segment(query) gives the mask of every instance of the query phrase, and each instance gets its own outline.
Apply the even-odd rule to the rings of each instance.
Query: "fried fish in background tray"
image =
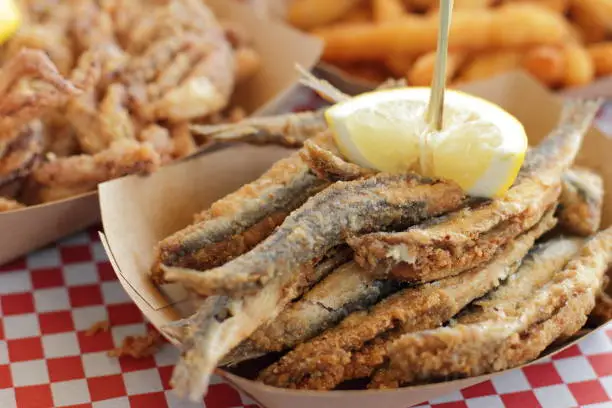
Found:
[[[129,174],[153,172],[161,164],[193,154],[200,146],[188,127],[191,122],[216,123],[244,116],[227,110],[238,83],[252,76],[259,67],[259,55],[253,50],[249,37],[235,26],[223,26],[204,2],[197,0],[169,0],[152,3],[140,0],[99,2],[91,0],[59,2],[51,7],[45,2],[35,0],[20,2],[24,20],[22,27],[3,47],[0,53],[2,72],[0,91],[3,95],[0,146],[0,196],[6,201],[20,201],[28,205],[55,201],[96,190],[98,183]],[[38,143],[15,142],[17,136],[29,122],[42,128]],[[18,177],[23,184],[4,188],[9,179]],[[5,211],[21,207],[18,203],[1,207]]]

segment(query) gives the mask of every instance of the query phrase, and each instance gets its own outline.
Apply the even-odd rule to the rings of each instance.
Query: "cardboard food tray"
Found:
[[[372,90],[378,85],[378,83],[354,76],[331,64],[326,62],[320,61],[316,66],[313,71],[319,78],[324,79],[342,91],[350,95],[354,95]],[[596,80],[588,85],[580,87],[566,88],[558,91],[557,93],[563,96],[574,97],[585,97],[589,98],[600,97],[612,98],[612,77],[603,77]]]
[[[114,269],[126,291],[156,328],[190,313],[186,291],[177,285],[154,286],[149,280],[148,271],[153,259],[153,247],[161,239],[191,222],[193,214],[206,208],[214,201],[257,177],[278,159],[287,156],[292,150],[272,146],[260,147],[243,145],[211,153],[206,157],[166,167],[147,179],[130,177],[105,183],[100,186],[100,201],[105,235],[100,234]],[[316,392],[278,389],[242,378],[222,370],[218,370],[220,375],[265,407],[274,408],[290,406],[294,408],[356,406],[368,408],[403,408],[482,381],[496,374],[434,384],[380,391],[373,390]],[[524,124],[532,144],[536,144],[557,124],[562,101],[530,77],[522,73],[511,73],[499,77],[465,86],[464,90],[496,102],[513,114]],[[604,178],[606,191],[612,191],[612,166],[608,155],[612,148],[612,141],[594,128],[587,136],[577,163],[599,172]],[[612,197],[608,193],[605,198],[603,227],[612,224]],[[555,348],[554,353],[571,344],[567,342]]]
[[[228,20],[239,22],[253,37],[254,47],[262,58],[262,67],[254,77],[238,87],[233,97],[233,102],[243,107],[253,115],[271,114],[278,112],[289,93],[297,82],[299,76],[295,69],[296,62],[309,69],[316,63],[323,47],[320,41],[278,22],[268,22],[264,24],[254,16],[250,7],[225,0],[210,0],[206,3],[212,7],[216,15]],[[0,214],[0,265],[67,235],[99,222],[100,215],[97,192],[93,192],[55,202],[33,206],[18,210]],[[210,149],[204,148],[199,154],[205,153]]]

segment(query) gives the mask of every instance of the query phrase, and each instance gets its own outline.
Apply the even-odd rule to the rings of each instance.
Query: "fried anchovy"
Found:
[[[366,376],[384,360],[384,347],[378,347],[389,337],[397,337],[397,334],[438,327],[448,320],[474,299],[484,295],[514,272],[537,238],[554,226],[555,222],[551,212],[534,228],[508,244],[490,265],[472,270],[440,281],[402,290],[383,300],[367,311],[353,313],[335,327],[300,345],[260,373],[259,380],[276,387],[325,390],[332,389],[346,379]]]
[[[581,236],[589,236],[597,232],[600,226],[604,192],[603,187],[603,180],[599,175],[586,169],[582,169],[574,168],[566,172],[562,178],[562,190],[560,198],[560,203],[558,211],[559,224],[567,231]]]
[[[398,291],[404,285],[400,282],[387,280],[383,281],[374,279],[371,274],[361,268],[355,262],[348,262],[337,269],[315,286],[300,299],[286,308],[275,320],[257,330],[252,336],[240,345],[224,360],[225,364],[233,364],[272,352],[276,352],[291,348],[319,334],[328,328],[333,326],[352,312],[365,309],[394,292]]]
[[[566,264],[569,260],[579,249],[582,241],[578,239],[561,239],[547,242],[530,251],[529,255],[522,261],[521,270],[525,271],[528,264],[534,272],[533,276],[523,276],[519,278],[517,274],[510,275],[505,283],[515,280],[522,280],[519,284],[513,286],[519,290],[528,290],[528,285],[543,284],[542,280],[550,279],[551,274]],[[385,362],[389,345],[402,335],[401,331],[397,330],[379,337],[352,355],[351,363],[347,366],[345,379],[352,379],[370,377],[375,370]],[[550,268],[534,268],[534,266],[549,262]],[[505,286],[501,286],[495,293],[508,293]],[[485,300],[478,300],[472,303],[479,306],[484,304]],[[515,263],[514,269],[518,268],[519,263]],[[489,287],[493,290],[496,285]]]
[[[261,325],[275,318],[289,302],[301,295],[306,289],[346,261],[346,251],[334,251],[330,257],[316,264],[304,265],[298,273],[281,275],[272,280],[260,292],[234,300],[224,296],[214,296],[207,298],[196,314],[185,321],[175,324],[168,328],[170,335],[174,335],[178,326],[183,351],[181,360],[175,368],[172,378],[172,385],[181,396],[188,393],[193,400],[201,399],[202,393],[206,392],[211,374],[222,358],[236,346],[251,335]]]
[[[355,164],[344,161],[339,155],[336,149],[325,147],[309,141],[305,141],[303,149],[299,152],[302,158],[310,168],[312,172],[316,174],[320,178],[331,181],[348,181],[363,177],[369,176],[375,174],[375,171],[360,166]]]
[[[486,202],[474,208],[459,211],[438,222],[411,228],[403,232],[393,233],[378,232],[355,238],[348,241],[356,252],[356,261],[367,269],[372,269],[379,275],[390,274],[398,279],[424,282],[451,276],[490,260],[499,246],[514,239],[518,234],[532,226],[559,197],[561,175],[571,166],[580,147],[583,137],[600,105],[600,101],[570,101],[565,105],[560,123],[540,145],[530,151],[515,183],[503,198]]]
[[[538,268],[548,268],[552,263],[535,263],[526,265],[517,278],[509,282],[499,294],[493,293],[486,302],[479,304],[474,311],[461,317],[456,324],[443,328],[404,335],[389,347],[389,366],[377,372],[370,386],[376,388],[394,387],[420,380],[430,380],[436,378],[479,375],[501,370],[525,363],[538,355],[560,335],[569,336],[582,326],[595,303],[595,297],[601,285],[604,274],[612,260],[612,227],[598,234],[588,241],[570,261],[550,276],[550,280],[540,287],[530,283],[530,275]]]
[[[151,271],[152,278],[160,283],[164,281],[162,264],[197,269],[206,269],[220,265],[249,250],[269,235],[291,211],[298,207],[310,196],[325,187],[327,183],[316,178],[297,154],[278,162],[260,178],[213,204],[210,209],[197,216],[194,224],[164,239],[156,248],[157,256]],[[232,134],[239,135],[252,142],[265,140],[270,142],[276,139],[278,143],[295,145],[325,128],[322,111],[257,119],[207,130],[221,131],[225,138]],[[304,84],[325,92],[335,102],[349,98],[328,83],[318,80],[302,69]],[[330,135],[325,133],[319,137],[315,136],[311,143],[332,148]],[[406,86],[404,80],[389,80],[380,85],[379,89],[388,89]]]
[[[247,119],[235,124],[209,125],[196,125],[190,126],[193,132],[202,136],[218,141],[245,142],[253,144],[276,144],[291,147],[300,147],[309,139],[326,130],[327,126],[324,116],[325,108],[320,110]],[[340,102],[351,98],[325,81],[319,80],[306,71],[302,70],[303,79],[301,80],[302,84],[311,88],[323,94],[334,103]],[[377,89],[393,89],[407,86],[404,80],[389,80],[380,85]]]
[[[214,203],[210,208],[197,216],[195,223],[166,238],[158,244],[156,261],[152,270],[153,277],[159,281],[163,281],[163,271],[159,265],[178,266],[203,270],[223,263],[232,257],[239,255],[267,237],[284,219],[287,214],[300,206],[312,195],[324,188],[328,183],[316,177],[296,152],[288,158],[278,161],[265,173],[257,179]],[[249,237],[245,237],[245,231]]]
[[[218,141],[245,142],[253,144],[277,144],[289,147],[300,147],[308,139],[327,129],[327,125],[323,116],[324,110],[293,113],[269,117],[258,117],[245,120],[237,124],[209,125],[192,125],[191,128],[194,133]]]
[[[184,268],[162,266],[168,281],[180,283],[202,295],[221,294],[239,295],[260,290],[265,284],[276,276],[295,273],[306,263],[342,243],[347,235],[380,230],[392,226],[411,225],[458,208],[463,204],[465,197],[460,187],[454,183],[431,179],[414,174],[381,174],[372,178],[336,183],[309,199],[304,205],[289,215],[276,231],[251,251],[221,266],[202,273]]]

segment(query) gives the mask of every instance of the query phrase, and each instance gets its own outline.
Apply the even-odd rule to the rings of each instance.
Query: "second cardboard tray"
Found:
[[[342,91],[350,95],[354,95],[369,91],[377,87],[377,83],[356,77],[329,63],[321,61],[314,67],[314,72],[319,78],[324,79]],[[559,95],[570,97],[580,97],[587,98],[604,97],[608,98],[612,97],[612,77],[602,77],[587,85],[578,87],[567,88],[557,91]],[[458,88],[463,90],[463,87]]]
[[[252,115],[273,114],[282,109],[287,96],[297,82],[299,75],[295,68],[295,64],[299,64],[309,70],[317,61],[323,48],[320,41],[278,22],[268,22],[264,24],[253,13],[250,7],[234,2],[222,0],[210,0],[206,3],[212,8],[217,16],[239,23],[252,37],[254,47],[261,57],[262,65],[256,75],[237,89],[233,97],[234,104],[244,108]],[[97,193],[92,192],[58,201],[0,214],[0,265],[5,263],[67,235],[99,222],[100,216]]]
[[[146,179],[131,177],[105,183],[100,186],[100,200],[104,230],[102,240],[116,274],[128,294],[154,326],[159,327],[189,314],[191,308],[185,291],[178,285],[155,286],[149,279],[148,272],[154,258],[154,245],[165,237],[190,223],[194,214],[206,208],[213,202],[256,178],[277,160],[290,154],[291,150],[273,146],[259,147],[243,145],[216,152],[204,157],[170,166]],[[401,408],[434,398],[482,381],[500,373],[454,381],[382,391],[339,391],[321,392],[278,389],[239,377],[222,370],[218,371],[225,379],[267,408],[312,408],[338,408],[344,406],[358,406],[364,408]],[[525,127],[531,144],[536,144],[557,124],[562,104],[561,100],[527,75],[520,73],[512,73],[463,87],[464,90],[497,103],[517,117]],[[607,190],[612,192],[612,167],[608,152],[612,151],[612,141],[594,128],[587,136],[577,163],[601,173]],[[612,225],[612,198],[608,193],[605,197],[602,227]],[[547,353],[560,351],[556,349]]]

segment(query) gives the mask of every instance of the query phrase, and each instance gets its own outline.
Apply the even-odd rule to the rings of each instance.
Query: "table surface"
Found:
[[[0,408],[48,408],[52,407],[139,408],[189,408],[205,406],[209,408],[255,407],[255,403],[215,377],[203,404],[187,403],[176,398],[170,390],[168,382],[179,352],[167,344],[153,357],[140,359],[108,357],[106,352],[119,344],[126,335],[145,334],[148,329],[142,315],[123,290],[106,258],[103,248],[97,237],[97,228],[93,228],[0,268]],[[604,329],[549,360],[501,375],[491,380],[423,404],[418,407],[456,408],[461,407],[480,408],[515,407],[519,408],[612,407],[612,323]],[[84,333],[95,321],[110,321],[111,331],[87,337]],[[612,134],[612,109],[609,105],[600,115],[600,128]],[[294,105],[308,105],[313,100],[303,94]]]

